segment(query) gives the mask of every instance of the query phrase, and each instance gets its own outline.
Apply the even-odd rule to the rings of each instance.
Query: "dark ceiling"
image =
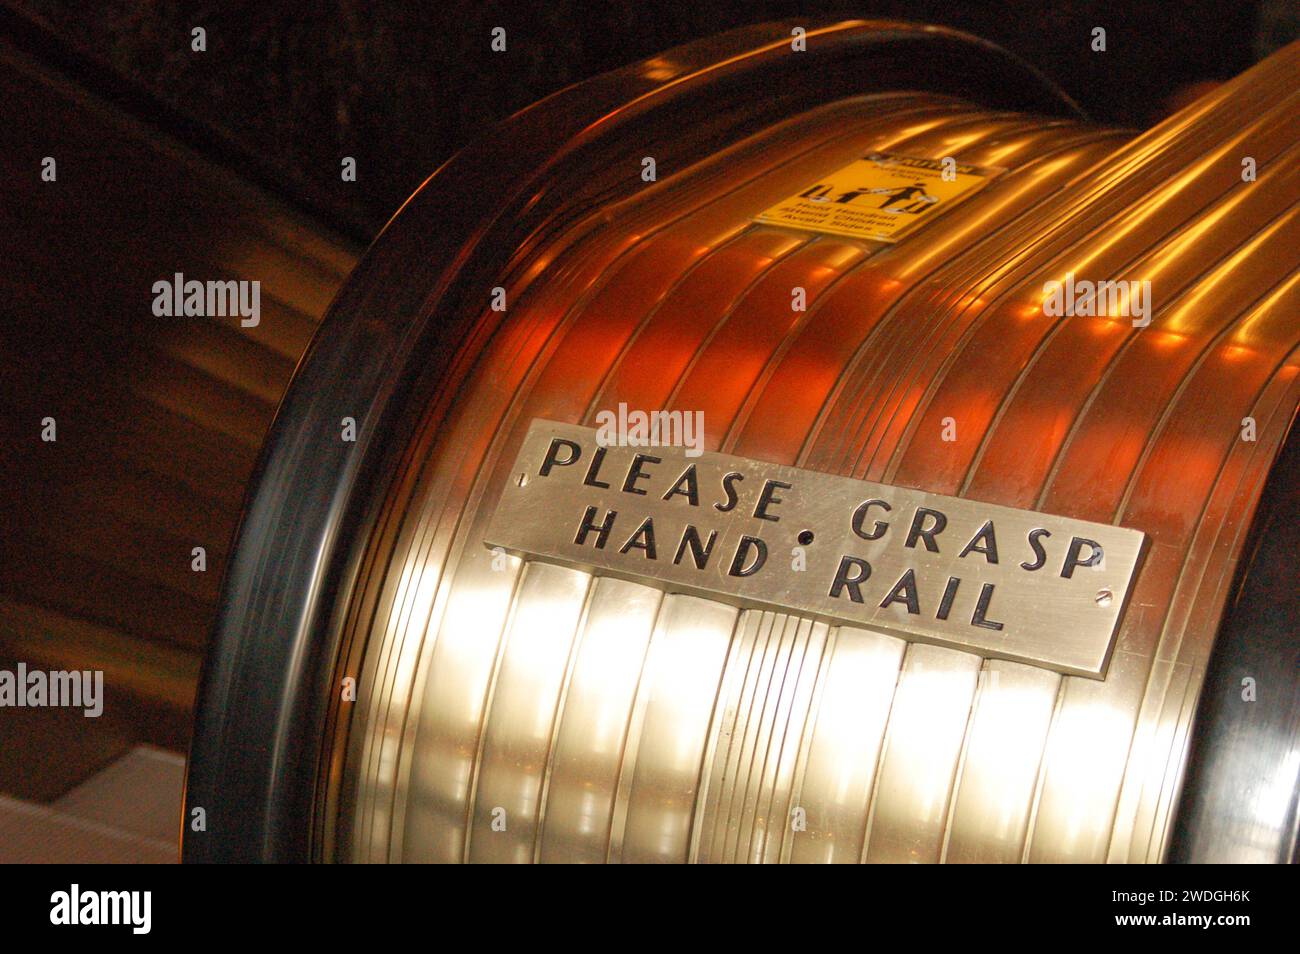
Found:
[[[953,3],[949,0],[865,0],[633,2],[582,0],[371,3],[349,0],[291,3],[104,0],[93,5],[63,0],[0,0],[7,27],[26,31],[45,60],[56,54],[92,75],[79,77],[94,89],[120,84],[119,97],[135,98],[135,106],[210,149],[249,177],[270,184],[354,238],[368,239],[415,187],[459,146],[493,122],[572,82],[733,26],[776,19],[806,20],[881,17],[946,24],[992,39],[1037,66],[1102,122],[1141,127],[1153,121],[1175,91],[1191,82],[1229,78],[1256,61],[1261,50],[1295,28],[1296,0],[1185,0],[1181,2],[1078,0],[1012,0],[999,4]],[[357,158],[358,181],[345,184],[338,173],[343,155]],[[489,52],[490,31],[499,25],[507,30],[507,52]],[[199,25],[207,31],[207,52],[190,50],[190,30]],[[1107,29],[1106,53],[1091,50],[1092,29]]]

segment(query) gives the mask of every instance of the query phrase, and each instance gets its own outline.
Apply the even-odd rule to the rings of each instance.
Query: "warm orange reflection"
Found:
[[[399,481],[398,516],[373,543],[376,570],[356,596],[349,630],[366,646],[363,684],[345,769],[355,788],[344,855],[355,859],[575,861],[1129,861],[1161,857],[1194,697],[1253,498],[1297,399],[1298,211],[1293,157],[1295,52],[1280,56],[1127,144],[1119,133],[981,112],[952,101],[911,94],[840,102],[765,132],[591,215],[520,262],[511,302],[446,420],[431,424]],[[729,605],[487,552],[481,539],[522,434],[534,417],[581,423],[616,405],[703,412],[709,449],[1142,529],[1152,540],[1104,680],[1090,680],[791,616]],[[893,246],[752,224],[756,213],[872,149],[1005,167],[995,184]],[[1123,283],[1099,315],[1048,313],[1044,286],[1067,277]],[[1231,166],[1246,141],[1260,162],[1261,181],[1244,189]],[[1149,325],[1135,325],[1132,282],[1150,282]],[[1289,762],[1265,786],[1264,802],[1296,772]],[[1235,100],[1250,86],[1259,109],[1244,113]],[[1239,439],[1246,416],[1259,422],[1256,441]],[[665,61],[649,68],[667,79],[682,67]]]

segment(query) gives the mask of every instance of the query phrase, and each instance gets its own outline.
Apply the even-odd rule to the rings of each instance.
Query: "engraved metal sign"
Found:
[[[605,446],[591,428],[536,419],[523,443],[483,542],[518,554],[744,606],[796,613],[1084,676],[1102,678],[1142,553],[1145,535],[1140,531],[875,483],[712,452],[691,452],[679,447]]]

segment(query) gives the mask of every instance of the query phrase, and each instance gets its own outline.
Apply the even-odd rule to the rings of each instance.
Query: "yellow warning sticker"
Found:
[[[960,164],[951,158],[933,159],[886,153],[870,153],[761,213],[755,220],[765,223],[877,241],[892,242],[983,187],[1004,170]]]

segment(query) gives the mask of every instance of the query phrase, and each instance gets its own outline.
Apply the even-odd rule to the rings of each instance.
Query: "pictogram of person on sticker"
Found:
[[[894,214],[920,214],[938,202],[938,198],[926,192],[923,182],[916,182],[909,186],[852,190],[842,194],[836,201],[842,203],[850,202],[863,195],[883,195],[888,198],[876,208]]]

